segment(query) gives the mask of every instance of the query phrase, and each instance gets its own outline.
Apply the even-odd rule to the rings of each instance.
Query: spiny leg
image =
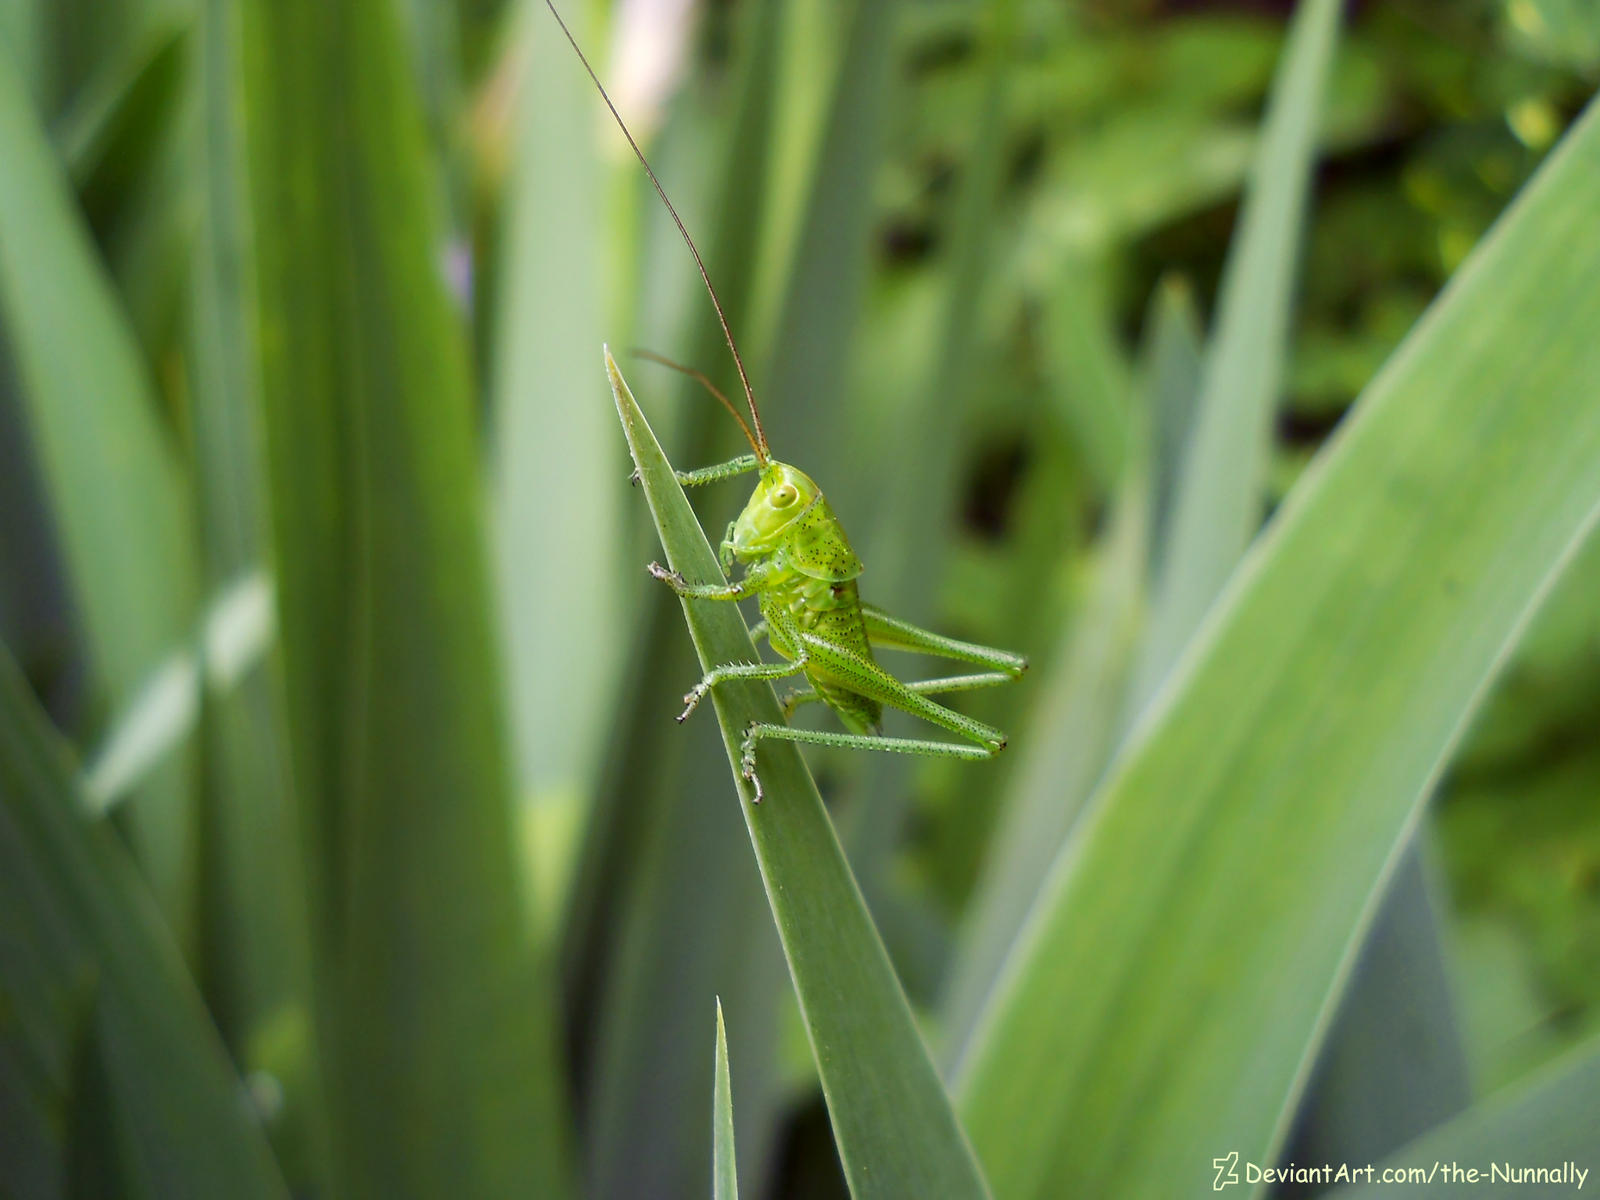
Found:
[[[760,464],[754,454],[740,456],[730,461],[689,471],[674,471],[675,476],[680,485],[686,487],[701,486],[737,476],[758,469]],[[628,478],[631,485],[637,483],[640,477],[637,466]]]
[[[962,641],[920,628],[870,605],[862,604],[862,612],[869,640],[875,647],[917,652],[969,662],[998,669],[1012,679],[1018,678],[1029,666],[1026,658],[1003,650]]]
[[[676,719],[680,724],[689,717],[699,703],[715,684],[731,680],[771,680],[788,677],[804,671],[807,660],[803,650],[795,660],[778,663],[740,663],[719,665],[710,669],[701,680],[684,697],[685,709]]]
[[[1015,677],[1005,672],[989,672],[966,675],[945,677],[927,680],[907,682],[903,685],[910,691],[923,695],[936,695],[975,690],[1015,682]],[[788,693],[779,700],[786,721],[791,718],[795,710],[802,705],[822,700],[822,696],[813,690],[796,690]],[[752,629],[752,639],[756,635]]]
[[[909,682],[903,684],[907,689],[920,695],[936,695],[977,690],[989,687],[1015,682],[1017,677],[1007,672],[995,671]]]
[[[874,662],[843,648],[823,642],[808,634],[800,633],[795,643],[813,669],[822,672],[850,690],[915,715],[972,741],[974,746],[871,734],[855,734],[793,729],[786,725],[752,723],[746,730],[741,749],[741,773],[755,788],[755,802],[759,802],[763,793],[756,771],[756,745],[766,739],[972,760],[989,759],[1006,747],[1004,733],[933,701],[916,688],[895,679]],[[1010,677],[997,671],[994,678],[967,676],[925,681],[924,690],[962,690],[1008,681]]]
[[[680,597],[707,600],[736,601],[746,599],[765,589],[766,577],[770,570],[765,564],[759,564],[748,571],[742,579],[735,583],[717,584],[689,584],[679,572],[669,570],[657,562],[647,564],[647,571],[655,578],[665,583]]]
[[[763,564],[751,569],[738,583],[722,584],[688,584],[677,571],[669,571],[656,562],[650,562],[647,569],[652,576],[666,583],[680,597],[708,600],[739,601],[764,590],[769,569]],[[771,680],[799,673],[804,670],[805,656],[803,650],[794,660],[776,664],[727,664],[714,667],[684,696],[685,708],[677,718],[680,723],[690,716],[699,702],[715,683],[730,679]],[[762,620],[750,633],[752,640],[768,634],[767,623]]]
[[[745,454],[726,462],[688,471],[674,471],[679,484],[686,487],[700,486],[739,476],[759,469],[760,463],[754,454]]]
[[[942,757],[972,760],[986,760],[997,751],[981,746],[875,735],[809,730],[762,723],[752,723],[746,729],[742,747],[741,774],[754,788],[753,803],[761,803],[764,793],[756,768],[755,747],[760,740],[777,740],[858,749],[879,750],[933,757]]]
[[[1005,735],[994,728],[936,702],[892,676],[874,661],[843,647],[824,642],[803,632],[796,643],[811,663],[811,670],[858,694],[909,713],[967,739],[996,753],[1005,746]]]

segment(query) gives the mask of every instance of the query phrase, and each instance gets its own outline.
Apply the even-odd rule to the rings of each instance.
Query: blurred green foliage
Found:
[[[718,1063],[732,1062],[732,1115],[719,1095],[716,1130],[747,1196],[817,1196],[843,1189],[799,1012],[711,719],[670,724],[697,669],[678,609],[638,569],[657,550],[610,414],[599,346],[648,345],[737,386],[691,263],[539,1],[0,0],[0,638],[53,730],[0,664],[0,801],[20,813],[86,802],[56,736],[91,765],[115,732],[147,748],[78,847],[66,822],[0,821],[0,855],[41,869],[0,896],[6,945],[63,949],[59,962],[0,948],[0,1194],[55,1196],[119,1173],[172,1195],[220,1164],[278,1190],[248,1126],[262,1124],[295,1195],[493,1193],[513,1179],[591,1196],[703,1195],[714,1164],[707,1023],[719,994]],[[952,634],[1026,651],[1039,667],[1023,687],[971,698],[970,711],[1011,731],[1018,753],[985,768],[807,753],[863,896],[937,1060],[950,1061],[1010,944],[989,946],[970,997],[949,993],[989,875],[1011,865],[1006,821],[1034,804],[1064,839],[1140,707],[1125,691],[1157,577],[1193,391],[1293,4],[1109,0],[711,0],[696,4],[571,0],[564,9],[697,237],[748,358],[776,449],[818,477],[866,560],[868,597]],[[1588,0],[1399,0],[1349,6],[1328,81],[1264,479],[1271,511],[1566,131],[1600,84],[1600,18]],[[1413,908],[1396,939],[1443,964],[1437,988],[1407,980],[1469,1066],[1473,1097],[1522,1080],[1600,1028],[1600,537],[1591,533],[1539,607],[1451,759],[1426,819]],[[166,941],[179,948],[251,1098],[211,1129],[139,1121],[138,1064],[182,1046],[163,1112],[230,1085]],[[693,385],[641,364],[629,379],[674,464],[696,466],[738,445],[725,416]],[[1338,1143],[1337,1094],[1366,1042],[1340,1029],[1295,1136]],[[276,584],[280,621],[231,642],[217,602],[242,580]],[[119,1062],[118,1023],[143,1003],[165,1013],[158,1035]],[[1391,1011],[1380,979],[1352,990],[1348,1030]],[[738,501],[721,488],[694,499],[713,535]],[[126,938],[147,956],[97,968],[104,945]],[[1593,1096],[1580,1069],[1551,1093]]]

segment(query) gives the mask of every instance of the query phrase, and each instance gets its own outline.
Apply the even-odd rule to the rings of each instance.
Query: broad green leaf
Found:
[[[987,1190],[857,888],[809,772],[792,743],[771,743],[762,749],[762,776],[767,799],[757,809],[738,769],[742,731],[751,721],[782,722],[770,685],[733,684],[714,691],[715,708],[736,789],[814,1053],[844,1170],[854,1196],[987,1196]],[[607,365],[621,420],[668,562],[693,583],[722,580],[717,560],[647,423],[608,353]],[[690,601],[682,606],[703,668],[757,656],[735,605]],[[701,803],[727,803],[725,796],[701,795]]]
[[[1337,38],[1340,0],[1304,0],[1297,12],[1273,88],[1266,121],[1222,281],[1215,330],[1209,345],[1185,457],[1179,469],[1170,530],[1160,551],[1159,590],[1132,698],[1136,711],[1149,700],[1192,635],[1260,524],[1272,416],[1278,402],[1300,236],[1326,78]]]
[[[72,1195],[288,1197],[226,1055],[152,902],[117,839],[104,825],[84,820],[74,765],[8,655],[0,650],[0,1124],[0,1172],[8,1196],[49,1198]]]
[[[1213,1156],[1231,1151],[1268,1162],[1283,1142],[1300,1089],[1382,885],[1468,715],[1546,585],[1600,510],[1600,295],[1592,285],[1600,264],[1600,109],[1592,106],[1373,383],[1248,556],[1176,675],[1111,772],[1079,835],[1059,859],[959,1077],[964,1114],[998,1195],[1018,1198],[1080,1191],[1105,1197],[1169,1194],[1197,1187]]]
[[[155,398],[139,351],[5,46],[0,46],[0,275],[0,328],[34,454],[48,494],[100,692],[113,709],[129,703],[161,661],[188,639],[196,569],[185,485],[174,450],[158,420]],[[168,760],[129,807],[131,841],[169,917],[181,925],[188,898],[189,822],[184,800],[185,764]]]
[[[738,1193],[731,1086],[726,1034],[720,999],[716,1007],[717,1021],[714,1072],[713,1123],[714,1132],[713,1169],[713,1200],[737,1200]]]
[[[1506,1200],[1531,1194],[1578,1194],[1596,1184],[1595,1163],[1600,1156],[1600,1129],[1594,1118],[1600,1107],[1600,1041],[1592,1039],[1526,1081],[1509,1087],[1398,1150],[1377,1167],[1379,1171],[1407,1171],[1404,1182],[1336,1189],[1328,1195],[1397,1196],[1448,1199],[1467,1193]],[[1448,1167],[1480,1172],[1474,1181],[1449,1173]]]
[[[310,0],[217,0],[239,6],[230,66],[242,88],[245,178],[241,188],[254,238],[256,380],[263,411],[294,778],[311,904],[317,1046],[327,1085],[335,1190],[343,1196],[562,1195],[566,1189],[563,1117],[554,1069],[553,982],[529,933],[513,834],[511,776],[492,633],[472,392],[463,327],[444,286],[441,231],[420,114],[392,2],[363,0],[332,7]]]

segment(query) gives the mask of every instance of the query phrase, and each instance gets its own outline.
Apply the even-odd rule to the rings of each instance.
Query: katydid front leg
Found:
[[[689,471],[673,471],[680,485],[686,487],[700,486],[739,476],[757,469],[760,465],[754,454],[740,456],[727,462]],[[636,484],[640,478],[639,470],[636,466],[629,478],[630,485]]]
[[[647,564],[647,571],[655,578],[665,583],[680,597],[694,599],[728,601],[737,601],[746,599],[765,589],[770,571],[764,564],[751,568],[738,583],[712,584],[689,584],[679,572],[667,569],[657,562]]]
[[[680,724],[691,715],[699,703],[715,684],[729,680],[772,680],[802,673],[807,659],[802,655],[793,660],[776,664],[754,663],[721,664],[710,669],[684,697],[685,708],[676,719]],[[689,584],[676,571],[670,571],[653,561],[647,568],[651,575],[667,584],[680,597],[707,600],[732,601],[742,600],[763,590],[769,570],[761,566],[754,567],[736,584]],[[765,633],[765,622],[758,630]]]

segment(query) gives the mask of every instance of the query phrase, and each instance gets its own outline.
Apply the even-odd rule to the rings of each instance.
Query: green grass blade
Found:
[[[1396,1151],[1378,1169],[1420,1169],[1432,1177],[1385,1185],[1361,1186],[1358,1194],[1450,1199],[1467,1192],[1506,1199],[1541,1191],[1532,1185],[1549,1181],[1559,1185],[1562,1194],[1573,1194],[1595,1185],[1594,1164],[1600,1160],[1600,1127],[1594,1116],[1600,1109],[1600,1039],[1592,1038],[1530,1079],[1508,1088]],[[1490,1163],[1502,1169],[1541,1169],[1559,1174],[1492,1178]],[[1444,1164],[1479,1168],[1479,1181],[1471,1182],[1444,1174]],[[1343,1188],[1327,1194],[1343,1198],[1351,1189]],[[1587,1178],[1580,1180],[1570,1167],[1585,1170]]]
[[[83,819],[74,766],[8,655],[0,650],[0,1127],[0,1175],[10,1196],[60,1196],[66,1183],[111,1182],[81,1176],[89,1164],[115,1178],[117,1190],[82,1194],[287,1198],[287,1194],[214,1030],[144,887],[111,831]]]
[[[1167,544],[1178,471],[1190,433],[1201,380],[1203,357],[1202,337],[1191,290],[1185,281],[1171,276],[1160,283],[1154,308],[1152,341],[1147,360],[1146,392],[1152,408],[1148,415],[1152,432],[1150,484],[1152,489],[1152,511],[1149,544],[1152,571],[1159,567],[1159,549]]]
[[[207,612],[196,658],[200,718],[199,977],[209,1008],[242,1071],[267,1071],[282,1086],[283,1104],[271,1128],[283,1171],[297,1193],[329,1188],[326,1124],[312,1032],[310,919],[295,823],[274,582],[264,573],[271,556],[255,323],[248,264],[252,253],[241,93],[234,70],[241,28],[236,6],[210,3],[197,15],[190,159],[198,201],[191,257],[186,336],[192,452],[202,569],[208,593],[220,595]]]
[[[0,270],[0,330],[39,471],[47,490],[100,692],[113,709],[129,703],[159,663],[189,637],[196,569],[184,480],[173,447],[159,423],[155,398],[141,355],[6,48],[0,47]],[[183,764],[168,760],[129,807],[132,843],[170,919],[181,928],[188,897],[189,824]]]
[[[1337,40],[1340,0],[1304,0],[1297,11],[1269,102],[1268,115],[1221,286],[1215,330],[1209,346],[1187,454],[1181,466],[1168,539],[1159,548],[1159,592],[1132,699],[1140,709],[1165,678],[1259,526],[1272,417],[1279,394],[1300,235],[1326,77]]]
[[[1591,107],[1371,386],[1248,558],[1165,697],[1113,769],[1080,836],[1056,868],[977,1037],[960,1084],[967,1124],[999,1194],[1019,1198],[1078,1190],[1105,1197],[1171,1194],[1194,1186],[1195,1173],[1227,1147],[1258,1162],[1274,1156],[1359,939],[1426,793],[1485,686],[1543,590],[1600,508],[1600,295],[1592,285],[1600,266],[1600,107]]]
[[[738,1193],[731,1086],[726,1034],[721,1003],[718,999],[716,1007],[716,1039],[714,1073],[713,1117],[714,1129],[714,1175],[713,1200],[737,1200]]]
[[[243,93],[247,205],[255,237],[257,384],[263,409],[294,774],[310,897],[318,1047],[327,1085],[336,1192],[346,1196],[560,1196],[567,1190],[563,1125],[554,1060],[553,985],[528,930],[511,815],[513,791],[492,633],[476,433],[464,330],[444,286],[436,191],[405,50],[390,0],[325,5],[315,0],[243,0],[233,66]]]
[[[1102,494],[1114,492],[1123,478],[1123,467],[1129,455],[1131,417],[1134,412],[1132,371],[1117,338],[1115,309],[1103,257],[1084,254],[1072,256],[1057,278],[1045,289],[1041,315],[1042,351],[1053,385],[1049,390],[1091,483]]]
[[[987,1191],[865,907],[808,770],[793,745],[777,743],[762,747],[765,802],[756,810],[737,767],[742,730],[752,721],[782,721],[771,686],[738,684],[716,689],[715,707],[736,787],[813,1049],[845,1173],[854,1197],[923,1195],[986,1196]],[[722,579],[717,560],[642,413],[608,353],[607,366],[624,430],[670,565],[693,582]],[[683,607],[702,666],[756,657],[741,616],[735,605],[688,602]],[[727,803],[709,794],[702,803]]]

